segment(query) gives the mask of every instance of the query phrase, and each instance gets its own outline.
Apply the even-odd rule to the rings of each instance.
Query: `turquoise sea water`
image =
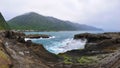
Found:
[[[44,34],[51,35],[51,38],[44,39],[46,38],[42,39],[44,38],[34,39],[29,39],[31,40],[35,43],[38,43],[39,45],[39,43],[44,45],[45,48],[49,51],[56,54],[64,52],[75,49],[79,49],[82,48],[80,49],[84,48],[84,46],[87,40],[75,40],[73,39],[75,34],[87,33],[85,32],[90,33],[101,33],[101,31],[60,31],[58,32],[25,32],[25,34]]]

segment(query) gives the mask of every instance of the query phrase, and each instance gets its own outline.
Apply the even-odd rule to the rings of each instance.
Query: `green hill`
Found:
[[[8,30],[9,28],[9,27],[1,13],[0,14],[0,30]]]
[[[90,26],[84,25],[82,25],[74,23],[67,21],[63,21],[52,17],[44,16],[41,15],[34,12],[29,12],[31,13],[26,13],[22,15],[16,17],[8,21],[8,23],[11,27],[12,29],[21,30],[32,30],[47,31],[64,31],[79,30],[101,30]],[[89,28],[91,29],[88,29]]]

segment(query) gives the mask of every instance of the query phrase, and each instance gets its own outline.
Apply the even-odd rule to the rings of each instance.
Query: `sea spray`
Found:
[[[66,39],[60,42],[53,42],[51,45],[53,46],[44,46],[47,50],[53,53],[57,54],[66,52],[72,50],[80,49],[84,49],[85,45],[87,41],[86,39],[80,39],[76,40],[72,38],[71,39],[69,38],[67,39]],[[30,40],[34,41],[39,40],[46,40],[44,39],[48,40],[46,39],[50,40],[48,39],[53,39],[56,37],[54,36],[53,36],[49,38],[43,38],[35,39],[25,38],[25,41]]]
[[[53,53],[57,54],[62,53],[73,50],[80,49],[84,49],[85,47],[85,45],[87,41],[86,39],[82,40],[84,39],[80,40],[82,39],[77,40],[73,39],[66,39],[61,42],[55,43],[54,46],[56,43],[56,46],[51,47],[47,47],[47,49]]]

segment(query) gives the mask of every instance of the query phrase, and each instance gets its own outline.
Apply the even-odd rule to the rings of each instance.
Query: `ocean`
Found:
[[[67,51],[78,49],[84,49],[85,45],[87,41],[86,39],[84,40],[75,40],[73,39],[75,34],[88,33],[102,33],[102,31],[59,31],[57,32],[25,32],[26,35],[31,34],[46,34],[52,36],[49,38],[44,38],[34,39],[30,39],[26,38],[25,40],[32,40],[32,42],[40,44],[44,44],[43,45],[49,52],[57,54],[66,52]]]

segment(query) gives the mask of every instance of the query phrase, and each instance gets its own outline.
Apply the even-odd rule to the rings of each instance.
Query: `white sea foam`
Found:
[[[84,49],[85,45],[87,41],[88,40],[83,39],[85,40],[79,40],[69,39],[65,39],[64,41],[57,43],[56,42],[56,46],[50,47],[47,49],[56,54],[57,54],[66,52],[72,50],[80,49]]]
[[[46,39],[49,39],[56,38],[54,37],[56,36],[52,36],[48,38]]]
[[[45,39],[52,39],[56,37],[54,36],[52,36],[48,38],[36,38],[30,39],[32,38],[26,38],[24,39],[25,41],[30,40],[38,40],[42,39],[40,40]]]
[[[26,38],[24,39],[25,41],[32,40],[30,38]]]

